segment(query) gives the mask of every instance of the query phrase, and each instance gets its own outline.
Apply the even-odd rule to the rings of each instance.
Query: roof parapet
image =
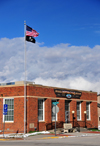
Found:
[[[14,85],[24,85],[24,81],[15,81],[17,82],[12,82],[4,83],[0,83],[0,87],[1,86]],[[35,84],[35,82],[32,82],[26,81],[26,84]]]

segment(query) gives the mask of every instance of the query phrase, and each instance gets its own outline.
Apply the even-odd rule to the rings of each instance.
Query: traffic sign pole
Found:
[[[3,136],[4,138],[4,134],[5,124],[5,116],[4,114],[4,119],[3,130]]]
[[[57,104],[58,104],[60,103],[56,101],[56,102],[51,103],[55,106],[55,137],[56,135],[56,112],[58,113],[59,112],[59,108],[58,107],[57,112],[56,110],[57,106]],[[53,112],[54,112],[54,111],[53,110]]]
[[[5,124],[5,115],[7,115],[8,105],[6,104],[4,104],[3,111],[4,118],[3,131],[3,136],[4,138],[4,134]]]
[[[56,104],[55,106],[55,137],[56,135]]]

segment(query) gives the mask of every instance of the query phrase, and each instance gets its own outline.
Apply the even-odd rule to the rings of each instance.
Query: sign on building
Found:
[[[5,103],[3,109],[3,114],[6,115],[7,115],[8,107],[7,103],[6,105]]]
[[[56,95],[56,97],[65,97],[69,99],[74,98],[80,98],[82,93],[78,91],[74,90],[68,90],[58,89],[54,89],[54,91]]]

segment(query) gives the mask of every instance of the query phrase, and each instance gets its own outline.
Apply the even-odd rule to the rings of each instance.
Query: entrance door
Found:
[[[70,121],[70,101],[66,100],[65,101],[65,123],[69,123]]]

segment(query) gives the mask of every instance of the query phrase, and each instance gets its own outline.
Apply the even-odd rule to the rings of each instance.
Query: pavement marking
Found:
[[[6,141],[10,139],[8,139],[0,139],[0,141]]]
[[[86,135],[82,135],[70,136],[62,136],[52,137],[48,137],[38,138],[41,139],[52,139],[63,138],[70,137],[68,138],[75,137],[86,137],[93,136],[100,135],[100,134],[90,134],[92,135],[88,134],[84,134]]]
[[[55,137],[48,137],[38,138],[41,139],[51,139],[62,138],[69,137],[67,136],[59,136]]]

